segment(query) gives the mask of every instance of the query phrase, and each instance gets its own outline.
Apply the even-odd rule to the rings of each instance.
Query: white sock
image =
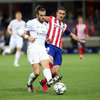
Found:
[[[43,73],[45,77],[47,80],[48,83],[52,78],[51,72],[49,68],[47,68],[43,70]]]
[[[21,53],[20,51],[17,51],[15,55],[15,59],[14,64],[18,64],[18,63]]]
[[[11,48],[8,48],[4,50],[4,53],[11,54],[10,49]]]
[[[32,85],[33,81],[38,77],[34,75],[34,71],[33,73],[31,73],[28,81],[28,85]]]

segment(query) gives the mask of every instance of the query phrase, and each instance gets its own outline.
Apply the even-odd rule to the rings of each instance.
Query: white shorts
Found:
[[[1,41],[0,46],[2,49],[5,45],[5,43],[3,42],[2,43]]]
[[[45,60],[49,60],[49,57],[46,51],[46,48],[43,46],[37,45],[32,46],[34,47],[29,46],[27,52],[27,56],[28,60],[31,65],[36,63],[40,63],[40,61]]]
[[[23,39],[22,38],[16,39],[18,38],[15,39],[11,37],[10,40],[10,49],[18,48],[22,48],[23,46]]]

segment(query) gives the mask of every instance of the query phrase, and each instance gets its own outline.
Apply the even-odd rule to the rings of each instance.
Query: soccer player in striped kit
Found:
[[[60,67],[62,63],[62,57],[61,42],[62,35],[64,32],[67,36],[68,35],[73,39],[77,41],[82,44],[86,43],[85,42],[84,40],[80,40],[77,36],[70,31],[67,25],[68,24],[63,23],[62,21],[64,18],[66,14],[66,9],[64,7],[60,7],[57,9],[56,16],[56,17],[51,16],[47,17],[45,17],[45,20],[49,22],[49,28],[47,38],[52,40],[51,41],[48,45],[47,43],[47,48],[49,56],[51,63],[49,64],[50,66],[51,69],[52,67],[52,77],[56,77],[54,76],[58,75],[58,73],[60,69]],[[40,83],[42,85],[43,89],[43,91],[48,91],[48,89],[46,85],[46,78],[45,78],[41,80]]]
[[[83,23],[83,19],[80,15],[80,17],[78,17],[78,23],[75,28],[75,33],[80,40],[85,40],[85,37],[88,37],[88,30],[86,24]],[[81,59],[84,60],[85,59],[84,54],[85,47],[84,49],[85,45],[86,44],[80,44],[78,41],[77,45],[78,43],[78,48],[79,54]]]

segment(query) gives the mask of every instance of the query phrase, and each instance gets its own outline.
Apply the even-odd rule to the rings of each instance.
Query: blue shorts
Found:
[[[62,63],[62,50],[59,48],[55,46],[50,44],[46,44],[46,46],[48,54],[52,56],[53,58],[53,65],[61,65]]]
[[[78,42],[77,41],[77,45],[80,46],[85,47],[86,45],[87,44],[82,44]],[[81,39],[79,40],[84,40],[85,42],[85,39]]]

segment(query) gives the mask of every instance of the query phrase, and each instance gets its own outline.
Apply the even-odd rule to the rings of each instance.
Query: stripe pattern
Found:
[[[61,48],[61,41],[62,35],[66,30],[67,32],[68,28],[67,24],[64,23],[58,20],[56,20],[58,19],[52,16],[50,16],[49,26],[49,30],[48,33],[47,38],[51,39],[51,43],[49,43],[59,48]]]

